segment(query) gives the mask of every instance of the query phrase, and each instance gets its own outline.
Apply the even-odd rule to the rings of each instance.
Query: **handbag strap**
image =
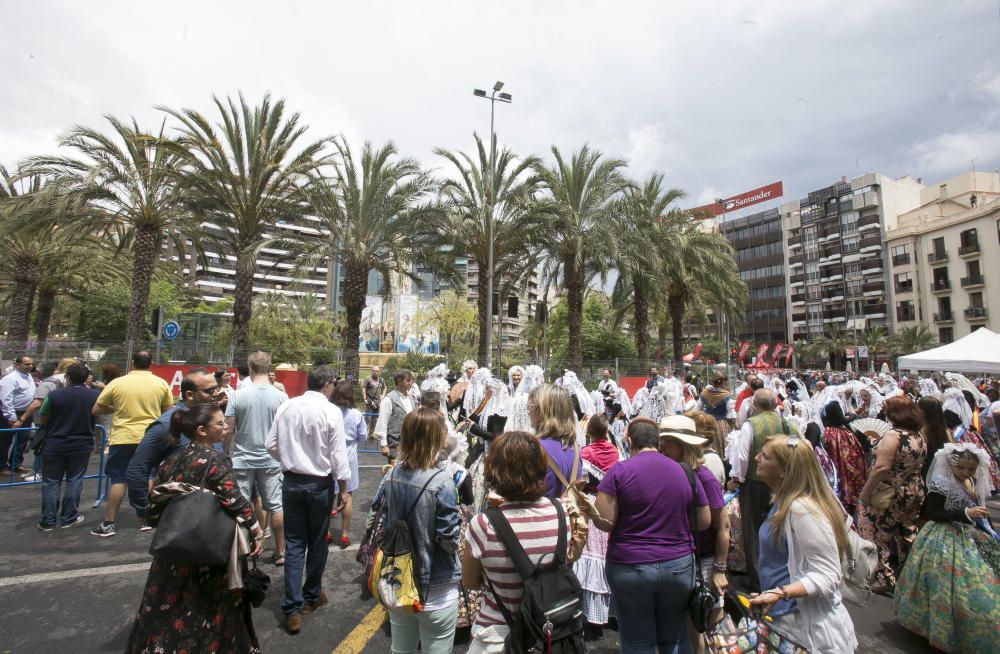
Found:
[[[688,518],[689,531],[691,535],[696,564],[697,579],[701,579],[702,575],[700,563],[700,555],[695,528],[696,521],[695,514],[695,502],[697,498],[695,483],[695,474],[691,467],[686,463],[681,463],[691,489],[692,497],[689,505]]]
[[[414,499],[409,509],[401,518],[407,522],[409,517],[415,509],[420,498],[430,484],[443,470],[437,469],[426,481],[417,495]],[[394,480],[395,467],[390,474],[390,486]],[[387,495],[387,505],[390,503],[388,499],[391,495],[391,493]]]
[[[568,488],[577,481],[579,474],[579,467],[580,451],[575,445],[574,450],[574,458],[571,470],[571,478],[568,482],[552,456],[543,448],[543,452],[545,453],[548,466],[553,472],[556,477],[565,488]]]

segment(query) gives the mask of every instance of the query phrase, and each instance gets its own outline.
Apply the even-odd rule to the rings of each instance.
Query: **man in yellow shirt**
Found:
[[[93,409],[94,416],[112,414],[112,426],[105,469],[111,483],[107,499],[104,521],[92,530],[92,534],[101,537],[115,536],[116,531],[115,520],[126,491],[126,473],[129,463],[148,426],[173,404],[173,398],[168,384],[150,371],[152,360],[149,351],[139,351],[132,356],[133,368],[127,375],[112,380],[101,393]]]

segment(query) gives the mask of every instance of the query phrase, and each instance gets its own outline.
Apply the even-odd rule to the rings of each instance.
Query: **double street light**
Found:
[[[512,103],[512,98],[509,93],[501,92],[504,86],[503,81],[496,81],[489,96],[485,90],[474,89],[474,96],[491,101],[490,126],[491,146],[489,164],[488,208],[486,214],[487,235],[488,247],[486,276],[487,280],[486,303],[486,316],[488,321],[492,322],[493,300],[494,246],[494,219],[493,215],[495,195],[496,137],[494,128],[495,102]],[[492,326],[486,330],[486,360],[484,365],[488,368],[492,368]],[[500,328],[498,338],[502,339],[502,317],[499,322]]]

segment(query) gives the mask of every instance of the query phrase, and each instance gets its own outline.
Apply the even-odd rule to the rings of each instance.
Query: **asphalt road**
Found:
[[[101,539],[89,534],[104,510],[91,508],[96,495],[96,481],[88,480],[84,486],[82,505],[87,520],[77,527],[42,533],[35,528],[40,508],[40,486],[0,488],[0,541],[3,553],[0,564],[0,652],[41,654],[70,652],[123,652],[145,582],[150,558],[147,551],[152,534],[140,532],[133,512],[121,510],[116,537]],[[282,570],[266,563],[261,567],[271,576],[272,586],[264,605],[253,613],[263,651],[311,654],[385,653],[390,651],[388,627],[373,599],[362,599],[362,568],[354,560],[356,545],[347,551],[332,547],[324,579],[332,603],[305,619],[301,633],[290,637],[281,628]],[[894,619],[890,600],[878,597],[872,605],[863,610],[851,608],[862,652],[899,653],[931,652],[925,641],[905,630]],[[350,531],[354,544],[361,539],[367,506],[377,486],[382,458],[376,455],[361,455],[361,486],[355,494],[356,513]],[[587,644],[593,654],[619,652],[615,631],[605,630],[603,638]],[[454,652],[465,653],[465,647],[459,644]]]

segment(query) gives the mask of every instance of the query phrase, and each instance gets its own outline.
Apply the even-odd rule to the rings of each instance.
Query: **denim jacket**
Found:
[[[424,485],[439,468],[412,470],[398,466],[388,473],[383,481],[386,492],[386,499],[382,509],[387,527],[400,518],[405,518],[410,530],[411,541],[419,572],[419,583],[422,596],[426,597],[430,586],[456,582],[461,578],[461,569],[457,554],[460,535],[460,520],[457,507],[454,483],[447,473],[443,471],[434,478],[420,497],[412,513],[408,517],[402,516],[411,506]]]

